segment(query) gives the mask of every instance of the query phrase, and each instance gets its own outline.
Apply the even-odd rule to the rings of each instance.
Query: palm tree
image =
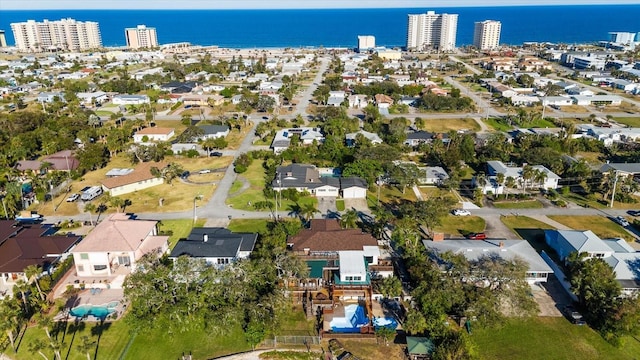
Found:
[[[49,360],[47,356],[43,353],[44,348],[45,349],[46,345],[45,341],[41,339],[36,339],[29,343],[28,349],[30,353],[34,354],[37,353],[41,355],[45,360]]]
[[[541,170],[537,169],[536,170],[534,173],[534,181],[541,187],[545,186],[544,185],[544,183],[548,177],[547,173]]]
[[[27,296],[27,292],[29,291],[29,287],[27,283],[22,279],[19,279],[14,286],[14,293],[18,292],[19,293],[20,293],[21,298],[24,308],[24,313],[26,314],[30,314],[29,307]]]
[[[525,165],[523,168],[522,173],[523,185],[523,189],[526,195],[527,180],[528,181],[534,178],[534,169],[529,165]]]
[[[90,203],[89,203],[84,206],[84,210],[89,214],[91,224],[93,224],[92,217],[92,212],[96,210],[96,206],[94,204]]]
[[[320,211],[311,203],[310,203],[302,205],[300,211],[301,216],[305,219],[306,222],[309,222],[311,218],[313,218],[314,215]]]
[[[14,333],[20,324],[20,316],[21,312],[18,303],[14,301],[4,301],[0,303],[0,328],[6,332],[13,348],[15,353],[17,350],[15,344],[15,334]]]
[[[503,173],[500,173],[496,174],[496,189],[495,193],[497,194],[497,189],[504,184],[505,180],[505,176]]]
[[[340,222],[343,228],[356,228],[358,217],[359,219],[358,212],[354,209],[348,209],[341,217]]]
[[[29,281],[35,283],[37,289],[40,297],[44,302],[44,295],[40,287],[39,280],[39,276],[42,272],[42,269],[37,265],[29,265],[24,271]]]
[[[505,184],[507,188],[506,190],[505,188],[505,199],[509,198],[508,197],[508,194],[507,189],[510,189],[515,187],[516,186],[516,182],[514,178],[512,176],[508,176],[505,180]]]
[[[93,347],[94,342],[92,342],[88,336],[83,336],[80,338],[80,342],[77,346],[78,351],[83,352],[87,355],[87,360],[91,360],[90,351]]]

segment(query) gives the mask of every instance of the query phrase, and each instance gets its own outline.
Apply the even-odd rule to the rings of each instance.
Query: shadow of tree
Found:
[[[84,322],[77,320],[72,323],[68,325],[67,330],[65,333],[70,332],[72,333],[72,337],[69,343],[66,356],[65,355],[65,360],[68,360],[69,358],[74,341],[78,332],[82,332],[85,328],[86,326],[85,322]],[[64,337],[63,340],[64,342]]]
[[[104,332],[105,331],[109,329],[111,325],[111,323],[104,322],[104,320],[101,320],[100,322],[96,324],[92,329],[91,327],[91,332],[92,336],[96,336],[97,338],[94,356],[94,360],[98,360],[98,352],[100,344],[101,337]]]

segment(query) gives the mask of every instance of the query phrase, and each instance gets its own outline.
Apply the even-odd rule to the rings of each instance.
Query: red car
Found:
[[[485,233],[471,233],[466,236],[468,239],[475,240],[484,240],[487,238]]]

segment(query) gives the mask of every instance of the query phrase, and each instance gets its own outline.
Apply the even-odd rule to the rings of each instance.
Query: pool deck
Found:
[[[123,295],[123,289],[103,289],[99,292],[92,293],[90,289],[85,290],[81,291],[76,295],[70,298],[69,300],[65,305],[65,309],[70,309],[80,305],[88,304],[95,305],[104,305],[112,302],[116,302],[119,304],[115,307],[119,319],[125,308],[122,303]],[[67,313],[59,313],[53,320],[64,321],[75,317],[65,314]],[[82,320],[94,321],[98,321],[100,320],[90,316]]]

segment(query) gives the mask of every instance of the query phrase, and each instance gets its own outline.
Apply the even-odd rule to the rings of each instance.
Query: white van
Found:
[[[101,186],[93,186],[88,189],[82,193],[81,198],[82,201],[90,201],[96,198],[102,194],[103,190]]]

